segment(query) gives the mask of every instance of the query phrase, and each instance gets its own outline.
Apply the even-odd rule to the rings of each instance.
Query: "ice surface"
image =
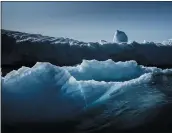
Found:
[[[80,65],[73,67],[58,67],[48,63],[38,63],[31,68],[23,67],[16,71],[13,71],[7,74],[2,80],[2,120],[7,123],[12,122],[60,122],[68,120],[73,120],[80,116],[80,124],[76,126],[80,129],[87,129],[94,126],[98,128],[110,122],[119,128],[127,128],[136,126],[152,119],[156,115],[163,104],[169,102],[165,92],[172,89],[172,69],[168,69],[164,70],[153,67],[149,67],[139,66],[135,61],[117,62],[113,62],[112,60],[102,61],[91,60],[91,61],[84,60]],[[90,117],[86,117],[89,113],[93,115]]]

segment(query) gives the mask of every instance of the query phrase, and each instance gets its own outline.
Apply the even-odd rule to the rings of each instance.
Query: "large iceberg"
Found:
[[[78,130],[97,129],[105,126],[111,126],[118,129],[124,129],[138,126],[151,120],[159,113],[165,104],[170,104],[172,84],[172,69],[163,70],[155,67],[146,67],[138,65],[135,61],[117,62],[113,62],[112,60],[102,61],[91,60],[91,61],[84,60],[81,64],[74,67],[58,67],[48,63],[38,63],[31,68],[25,67],[13,71],[9,73],[4,77],[2,77],[2,121],[7,124],[16,123],[39,122],[60,122],[69,121],[77,119],[80,122],[74,125]]]

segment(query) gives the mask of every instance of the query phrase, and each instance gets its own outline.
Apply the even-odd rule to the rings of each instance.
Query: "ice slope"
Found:
[[[37,34],[31,34],[19,32],[12,31],[2,30],[2,65],[15,64],[34,64],[38,61],[43,62],[49,62],[53,64],[62,66],[66,65],[69,66],[78,64],[82,63],[82,59],[90,60],[95,59],[101,61],[111,59],[114,61],[123,61],[134,60],[142,65],[156,66],[164,68],[168,68],[172,66],[172,46],[170,42],[164,43],[145,42],[143,43],[132,42],[130,43],[115,43],[103,41],[99,42],[84,42],[71,39],[67,38],[59,37],[58,38],[39,35]]]
[[[102,128],[105,126],[111,126],[122,129],[134,127],[147,122],[155,117],[159,112],[162,107],[166,104],[171,104],[172,74],[172,69],[168,69],[164,70],[156,68],[152,68],[140,66],[135,61],[117,62],[110,60],[100,62],[95,60],[88,61],[84,60],[81,64],[75,67],[58,67],[48,63],[38,63],[31,68],[23,67],[16,71],[12,71],[2,78],[2,121],[8,124],[10,123],[31,122],[60,122],[78,119],[80,124],[75,125],[79,130],[96,129]]]

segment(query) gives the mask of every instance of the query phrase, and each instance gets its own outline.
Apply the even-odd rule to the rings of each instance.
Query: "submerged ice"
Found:
[[[111,60],[103,61],[89,60],[83,60],[82,64],[72,67],[58,67],[48,63],[38,63],[31,68],[23,67],[16,71],[12,71],[2,78],[2,120],[7,123],[18,122],[60,122],[68,120],[73,120],[77,118],[80,120],[80,124],[76,126],[79,129],[88,129],[92,127],[100,127],[107,124],[106,122],[113,124],[118,128],[130,128],[148,121],[154,117],[163,104],[169,103],[168,99],[165,92],[172,89],[172,70],[170,69],[164,70],[153,67],[146,67],[138,65],[135,61],[118,62],[114,62]],[[86,117],[90,112],[93,117]]]

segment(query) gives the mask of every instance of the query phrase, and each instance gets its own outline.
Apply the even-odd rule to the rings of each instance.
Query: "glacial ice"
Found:
[[[2,120],[7,123],[12,122],[60,122],[75,119],[79,116],[85,116],[84,118],[80,117],[80,125],[78,125],[78,129],[86,129],[95,124],[99,123],[98,127],[102,125],[106,124],[107,120],[111,120],[119,128],[129,128],[138,125],[154,117],[159,108],[163,105],[164,102],[168,102],[166,95],[162,90],[165,89],[169,89],[172,85],[172,69],[163,70],[158,68],[139,66],[135,61],[117,62],[113,62],[112,60],[100,61],[93,60],[89,61],[85,60],[79,65],[74,67],[61,67],[55,66],[49,63],[38,63],[31,68],[23,67],[16,71],[17,70],[12,71],[2,78]],[[86,117],[85,113],[93,112],[97,112],[91,117]],[[93,111],[98,109],[100,111]],[[149,119],[143,119],[148,117]]]

